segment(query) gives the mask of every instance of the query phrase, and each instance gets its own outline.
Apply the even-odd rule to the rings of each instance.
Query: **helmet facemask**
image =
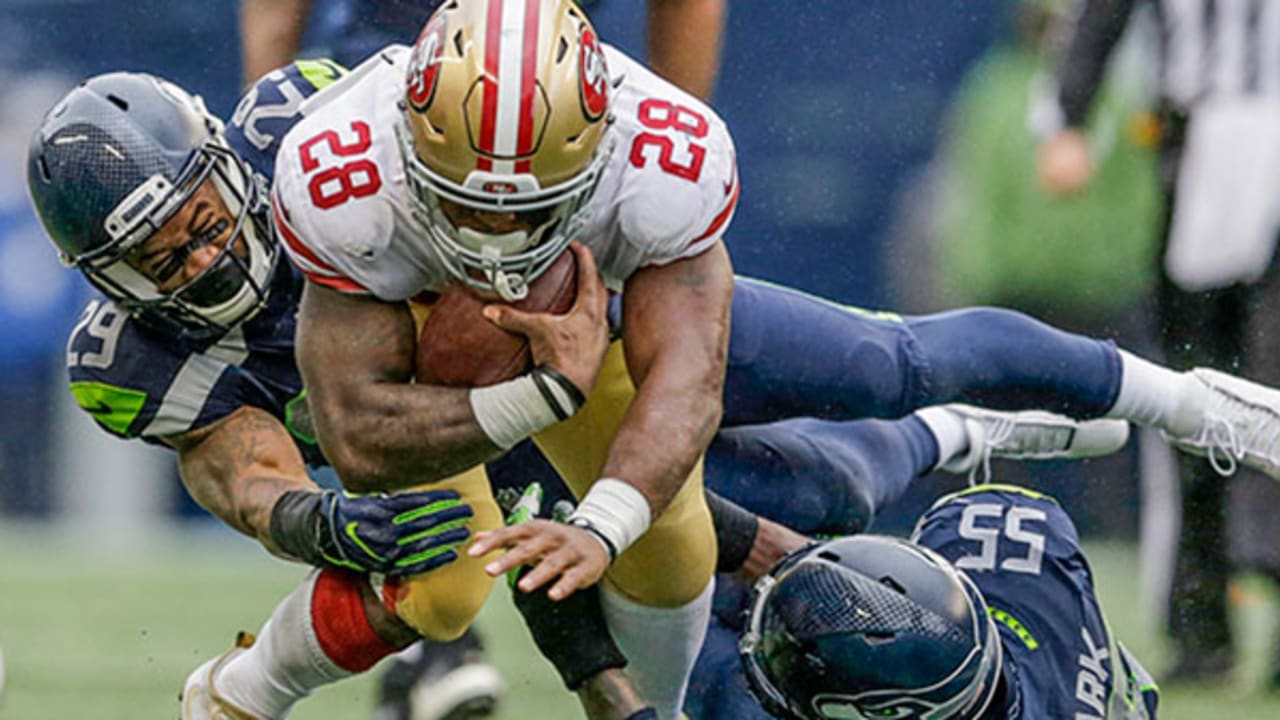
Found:
[[[407,62],[397,133],[412,211],[451,279],[513,301],[526,297],[529,285],[557,259],[588,222],[592,199],[612,151],[609,108],[610,80],[604,50],[582,9],[570,0],[489,0],[485,2],[444,4],[424,27]],[[462,219],[469,212],[508,216]]]
[[[266,303],[269,282],[280,252],[265,221],[265,194],[256,175],[216,136],[201,144],[173,184],[161,175],[152,176],[121,201],[103,224],[113,242],[64,262],[83,271],[90,281],[124,308],[147,323],[199,340],[220,336],[251,317]],[[141,272],[131,262],[149,239],[187,204],[205,182],[210,182],[235,222],[215,259],[191,279],[168,291],[158,287],[179,269],[190,254],[224,234],[225,220],[191,241],[170,251],[158,279]]]
[[[590,219],[590,204],[612,147],[608,136],[602,141],[588,167],[568,181],[543,189],[532,175],[499,175],[478,170],[471,172],[461,186],[433,171],[416,155],[410,129],[403,122],[396,130],[405,165],[412,213],[427,230],[431,247],[453,279],[475,288],[496,293],[507,303],[526,297],[529,285],[553,263]],[[478,212],[513,214],[530,229],[504,233],[488,233],[456,225],[443,208],[441,200]]]

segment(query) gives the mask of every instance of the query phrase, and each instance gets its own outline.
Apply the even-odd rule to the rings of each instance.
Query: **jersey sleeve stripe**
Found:
[[[368,293],[367,289],[345,276],[328,264],[319,259],[310,249],[305,246],[289,225],[281,209],[283,205],[273,192],[271,206],[274,224],[289,253],[290,257],[307,278],[321,285],[344,292],[355,293]]]
[[[726,193],[730,195],[728,202],[711,222],[704,232],[697,236],[686,245],[686,247],[692,246],[715,235],[722,230],[732,216],[737,204],[740,193],[740,184],[735,167],[731,191],[726,188]]]

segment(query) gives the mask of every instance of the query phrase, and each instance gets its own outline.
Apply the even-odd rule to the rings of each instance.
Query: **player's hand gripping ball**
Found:
[[[446,289],[432,307],[419,336],[416,370],[418,382],[428,384],[467,387],[483,387],[515,378],[531,368],[533,358],[526,336],[504,331],[482,315],[483,308],[496,300],[482,297],[467,286],[455,285]],[[572,308],[577,296],[577,260],[573,252],[565,250],[547,270],[530,284],[527,297],[511,305],[520,311],[564,314]]]

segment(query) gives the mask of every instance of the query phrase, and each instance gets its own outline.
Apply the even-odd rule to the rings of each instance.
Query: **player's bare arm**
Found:
[[[624,341],[628,367],[638,390],[623,420],[602,473],[604,477],[629,484],[643,494],[651,518],[659,516],[675,496],[714,433],[721,417],[723,380],[733,279],[729,258],[722,243],[695,257],[636,272],[624,288]],[[617,549],[608,548],[595,531],[541,520],[478,535],[469,552],[475,557],[503,547],[509,552],[485,567],[494,576],[523,565],[533,565],[517,586],[527,593],[554,581],[547,593],[554,599],[563,599],[576,590],[600,581]]]
[[[180,471],[184,484],[197,503],[237,530],[258,540],[273,553],[280,554],[281,550],[271,538],[270,523],[272,509],[283,494],[292,490],[316,490],[315,486],[307,476],[303,460],[287,431],[277,419],[264,410],[246,406],[217,422],[165,440],[179,453]]]
[[[628,367],[638,391],[628,409],[602,472],[604,477],[619,478],[637,487],[648,499],[654,518],[661,514],[681,487],[720,423],[733,281],[732,267],[724,244],[718,243],[699,255],[663,266],[641,269],[627,283],[624,290],[624,345]]]
[[[242,38],[242,53],[243,79],[246,85],[253,82],[266,73],[293,61],[298,52],[312,4],[311,0],[243,0],[241,4],[240,23]]]
[[[398,489],[446,478],[485,461],[499,451],[475,421],[466,389],[412,384],[417,331],[408,305],[343,293],[308,282],[300,305],[298,321],[298,364],[308,391],[320,446],[350,491],[361,492]]]
[[[705,100],[711,97],[718,71],[724,24],[727,12],[727,0],[649,0],[647,11],[647,42],[650,64],[657,73],[681,88]]]
[[[574,242],[568,248],[576,257],[578,295],[570,311],[562,315],[522,312],[507,304],[496,303],[486,307],[485,316],[504,330],[527,336],[534,364],[553,367],[569,379],[585,395],[594,385],[608,347],[607,309],[608,295],[600,279],[592,251],[580,243]]]
[[[501,451],[475,418],[470,390],[412,383],[416,345],[416,328],[407,305],[345,294],[308,282],[299,313],[298,362],[307,385],[321,446],[350,490],[394,490],[445,478],[481,463]],[[550,365],[585,393],[593,384],[607,346],[606,295],[588,250],[578,245],[579,274],[578,295],[571,310],[563,316],[518,312],[508,307],[491,307],[492,319],[508,330],[528,335],[535,363]]]

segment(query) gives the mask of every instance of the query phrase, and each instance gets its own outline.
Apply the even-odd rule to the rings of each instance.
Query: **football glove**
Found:
[[[313,565],[340,567],[364,573],[376,572],[391,576],[410,576],[424,573],[456,560],[459,548],[471,536],[467,524],[474,510],[453,490],[431,490],[400,493],[359,495],[330,490],[324,492],[292,491],[282,496],[273,509],[270,534],[283,551]]]

